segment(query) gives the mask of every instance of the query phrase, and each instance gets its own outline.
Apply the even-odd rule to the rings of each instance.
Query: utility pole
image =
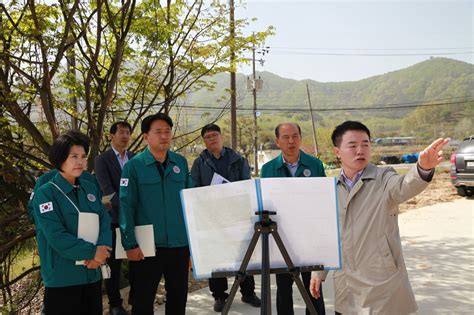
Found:
[[[254,156],[254,175],[258,176],[259,172],[258,161],[258,134],[257,119],[259,115],[257,111],[257,90],[261,90],[263,87],[263,82],[261,78],[256,79],[256,49],[254,44],[252,48],[252,79],[247,78],[247,90],[251,90],[253,94],[253,119],[254,117],[253,126],[254,132],[253,136]],[[265,47],[257,52],[260,53],[264,56],[269,51],[269,47]],[[264,62],[263,57],[258,60],[263,67]]]
[[[310,113],[312,125],[313,137],[313,142],[315,150],[315,155],[319,157],[319,153],[317,141],[315,124],[313,114],[311,101],[310,96],[309,87],[308,83],[306,84],[307,90],[308,99],[309,105]]]
[[[253,72],[252,70],[253,76],[253,101],[254,105],[253,110],[253,114],[254,120],[253,124],[254,130],[254,164],[254,176],[258,176],[259,172],[258,167],[258,140],[257,119],[257,86],[256,77],[255,56],[255,45],[253,45],[252,52],[252,66]]]
[[[231,70],[230,75],[230,83],[231,105],[231,148],[237,151],[237,115],[236,106],[237,108],[236,99],[236,73],[235,61],[236,57],[234,48],[235,30],[234,7],[234,0],[229,0],[230,12],[230,36],[231,40],[230,53],[230,66]]]

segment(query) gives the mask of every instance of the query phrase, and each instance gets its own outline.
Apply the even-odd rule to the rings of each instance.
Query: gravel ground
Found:
[[[464,198],[456,194],[456,190],[451,183],[449,170],[444,170],[444,171],[436,173],[431,183],[425,191],[415,197],[400,205],[400,211],[404,212],[423,207],[443,202],[453,201],[454,200]]]

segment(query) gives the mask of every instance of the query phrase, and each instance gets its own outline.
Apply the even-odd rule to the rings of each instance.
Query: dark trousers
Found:
[[[214,299],[227,299],[228,293],[224,292],[228,289],[228,283],[227,278],[209,278],[209,287],[211,292]],[[253,276],[246,276],[244,280],[240,284],[240,290],[243,296],[254,296],[255,282]]]
[[[133,296],[132,315],[153,315],[155,297],[160,280],[164,275],[165,283],[166,297],[165,314],[170,315],[184,315],[186,306],[188,289],[189,255],[189,247],[181,247],[179,248],[157,248],[156,257],[148,257],[141,261],[131,261],[130,264],[133,268],[132,283]]]
[[[46,287],[44,295],[44,310],[46,315],[102,315],[102,280],[95,283],[63,287]]]
[[[111,278],[104,280],[106,292],[108,297],[110,307],[116,307],[122,305],[122,299],[120,293],[120,282],[122,259],[115,259],[116,235],[116,229],[118,226],[118,224],[111,224],[112,234],[112,252],[110,257],[107,262],[111,270]]]
[[[291,274],[287,273],[280,274],[276,274],[277,292],[277,315],[293,315],[294,313],[293,307],[292,288],[294,280],[292,278]],[[325,315],[325,309],[323,296],[322,287],[320,287],[321,297],[315,300],[311,295],[309,290],[311,277],[311,272],[303,272],[301,274],[303,281],[305,287],[318,314],[319,315]],[[308,309],[306,309],[306,314],[309,315]]]

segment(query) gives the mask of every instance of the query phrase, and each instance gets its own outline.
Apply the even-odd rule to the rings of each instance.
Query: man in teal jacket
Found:
[[[153,314],[154,299],[160,279],[164,276],[167,295],[166,314],[175,315],[185,314],[185,309],[187,300],[189,251],[186,231],[180,196],[180,190],[191,187],[188,167],[186,159],[182,156],[169,150],[171,144],[173,123],[170,117],[162,113],[146,117],[143,121],[141,127],[144,138],[148,145],[146,149],[125,164],[120,182],[120,210],[119,217],[122,240],[122,244],[127,254],[133,274],[132,288],[134,292],[132,314]],[[156,253],[155,257],[144,257],[136,239],[135,226],[153,224]]]
[[[281,123],[275,128],[276,144],[281,150],[281,154],[272,160],[263,165],[261,173],[261,178],[278,177],[325,177],[324,167],[320,160],[301,151],[300,148],[302,139],[300,126],[295,123]],[[277,290],[277,313],[280,315],[294,315],[293,307],[292,290],[293,280],[290,273],[276,274]],[[319,315],[324,315],[325,311],[324,302],[321,289],[321,297],[317,299],[312,298],[312,301]],[[310,295],[309,289],[311,277],[311,272],[303,272],[302,276],[305,287]],[[309,314],[308,309],[305,314]]]

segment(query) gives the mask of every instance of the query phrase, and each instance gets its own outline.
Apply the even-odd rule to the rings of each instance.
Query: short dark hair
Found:
[[[279,138],[279,130],[281,126],[288,124],[292,124],[296,126],[298,130],[300,137],[302,134],[301,129],[299,125],[299,124],[291,122],[283,122],[285,123],[281,123],[276,126],[275,130],[275,134],[276,138]]]
[[[171,129],[173,126],[173,122],[171,118],[167,115],[163,113],[158,113],[151,115],[144,118],[141,125],[141,132],[143,133],[147,133],[150,131],[151,125],[154,121],[158,120],[162,120],[166,122],[170,127]]]
[[[221,130],[219,126],[215,124],[211,123],[204,126],[201,131],[201,136],[203,137],[205,133],[212,131],[216,131],[220,133],[221,133]]]
[[[53,143],[49,152],[49,159],[53,166],[58,170],[62,171],[61,166],[67,159],[69,155],[71,147],[74,145],[82,146],[84,149],[87,155],[89,151],[89,143],[90,141],[88,136],[78,131],[70,130],[65,133],[57,138]]]
[[[332,142],[335,147],[339,147],[341,143],[343,135],[348,131],[351,130],[361,131],[366,132],[370,141],[370,130],[363,124],[357,121],[346,121],[336,127],[333,132],[331,136]]]
[[[132,130],[132,127],[129,122],[123,121],[118,121],[120,122],[115,122],[110,128],[110,134],[114,134],[116,133],[119,126],[130,129],[129,130],[131,134]]]

